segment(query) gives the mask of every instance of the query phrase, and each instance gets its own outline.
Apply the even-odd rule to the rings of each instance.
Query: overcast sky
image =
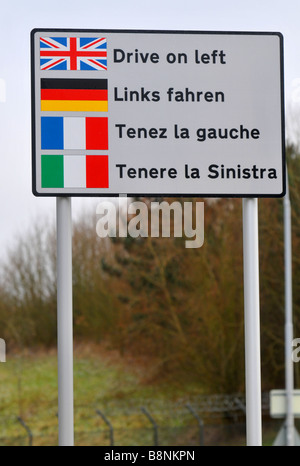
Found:
[[[287,108],[300,106],[300,0],[173,0],[110,0],[106,2],[98,0],[53,0],[49,3],[38,0],[11,0],[0,5],[0,34],[1,38],[0,57],[0,132],[1,154],[0,191],[1,195],[0,214],[1,218],[0,239],[0,260],[15,235],[25,234],[30,224],[46,217],[55,221],[55,198],[35,198],[31,192],[31,110],[30,81],[30,31],[34,28],[123,29],[156,29],[222,31],[278,31],[284,35],[285,72],[285,98]],[[97,199],[72,199],[74,218],[82,208],[96,205]]]

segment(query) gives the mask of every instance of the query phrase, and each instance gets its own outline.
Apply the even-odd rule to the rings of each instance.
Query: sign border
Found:
[[[170,30],[132,29],[77,29],[73,28],[69,29],[55,28],[33,28],[30,33],[31,51],[31,122],[32,126],[31,130],[32,144],[32,191],[35,196],[41,197],[118,197],[121,195],[127,195],[127,193],[60,193],[45,193],[37,192],[36,187],[36,147],[35,108],[36,99],[35,92],[35,66],[34,59],[35,55],[34,42],[35,33],[47,32],[64,33],[100,33],[145,34],[177,34],[206,35],[236,35],[275,36],[279,37],[280,51],[280,80],[281,102],[281,138],[282,160],[282,192],[278,194],[209,194],[201,193],[197,194],[193,193],[188,194],[172,193],[168,194],[150,193],[130,193],[128,197],[170,197],[175,198],[179,197],[186,198],[282,198],[286,193],[286,159],[285,136],[285,113],[284,90],[284,41],[283,34],[279,32],[257,31],[208,31],[186,30]]]

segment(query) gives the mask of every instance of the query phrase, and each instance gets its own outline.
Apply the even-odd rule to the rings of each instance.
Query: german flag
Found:
[[[61,79],[41,78],[41,111],[46,111],[97,112],[108,112],[108,102],[107,79]]]

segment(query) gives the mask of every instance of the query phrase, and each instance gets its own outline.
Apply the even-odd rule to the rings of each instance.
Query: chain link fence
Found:
[[[197,397],[175,403],[165,403],[161,407],[154,401],[149,401],[139,407],[133,399],[131,403],[124,404],[120,401],[111,401],[102,406],[91,405],[81,406],[75,406],[75,446],[221,446],[246,446],[245,397],[240,394],[233,395],[218,395]],[[42,412],[37,409],[34,413],[29,413],[25,416],[0,417],[0,446],[56,446],[58,441],[58,420],[56,407],[51,406]],[[279,431],[282,420],[272,420],[269,416],[269,399],[268,394],[263,394],[262,400],[263,428],[263,440],[265,445],[271,445]]]

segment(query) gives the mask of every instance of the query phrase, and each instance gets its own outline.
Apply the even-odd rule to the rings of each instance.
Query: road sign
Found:
[[[275,389],[270,391],[270,416],[273,418],[286,418],[288,405],[287,404],[287,391],[285,390]],[[287,418],[285,421],[279,431],[273,443],[273,446],[291,446],[291,444],[294,446],[300,446],[300,438],[299,434],[294,425],[288,426]],[[300,418],[300,390],[294,389],[292,392],[292,411],[293,417]]]
[[[4,339],[0,338],[0,362],[6,362],[6,343]]]
[[[278,197],[284,195],[285,187],[283,92],[283,39],[280,33],[165,31],[64,30],[35,29],[32,33],[32,98],[33,164],[33,193],[39,196],[113,196],[121,194],[136,195],[174,195],[228,197]]]
[[[270,391],[270,416],[273,418],[284,418],[286,415],[286,390],[275,389]],[[292,401],[293,411],[293,415],[298,418],[300,417],[300,390],[294,388],[293,393]]]

